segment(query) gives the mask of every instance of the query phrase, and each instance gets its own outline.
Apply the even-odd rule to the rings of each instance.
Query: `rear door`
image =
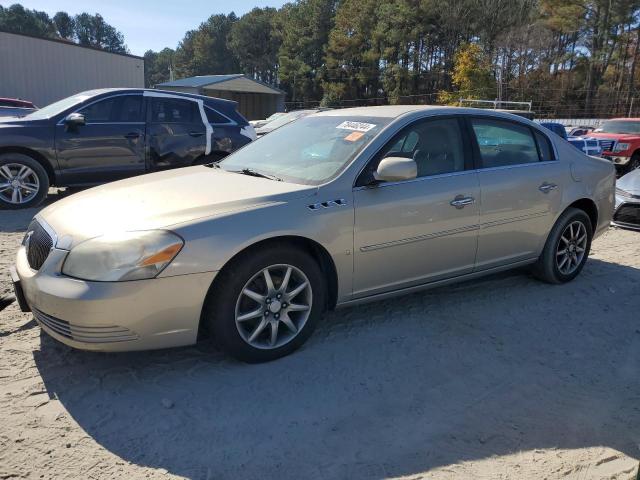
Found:
[[[475,149],[480,163],[478,172],[481,192],[480,221],[481,227],[479,235],[476,268],[481,270],[535,258],[539,254],[561,206],[562,191],[567,172],[565,164],[556,160],[551,143],[546,135],[527,125],[518,122],[488,117],[471,117],[471,130],[475,135]]]
[[[144,173],[145,169],[145,137],[144,106],[142,94],[119,94],[97,100],[76,111],[85,117],[86,125],[70,128],[61,121],[56,126],[56,150],[63,183],[69,185],[89,185],[112,181]]]
[[[151,96],[148,117],[148,131],[149,135],[148,146],[149,169],[153,171],[191,165],[206,153],[206,128],[203,122],[198,102],[190,99],[166,96]]]

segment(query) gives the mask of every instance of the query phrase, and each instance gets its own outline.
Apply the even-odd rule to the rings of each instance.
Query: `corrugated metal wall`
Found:
[[[98,88],[121,87],[129,87],[140,88],[144,87],[144,62],[141,58],[121,55],[85,48],[65,43],[0,32],[0,97],[20,98],[32,101],[40,107],[81,91]]]
[[[246,119],[251,120],[263,119],[278,111],[283,111],[284,95],[280,95],[260,93],[251,93],[217,90],[213,86],[204,89],[204,94],[213,97],[232,100],[238,102],[238,110]]]

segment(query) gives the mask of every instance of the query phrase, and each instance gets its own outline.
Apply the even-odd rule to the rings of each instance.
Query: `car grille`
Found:
[[[27,233],[24,238],[23,243],[26,247],[27,259],[30,267],[35,270],[39,270],[47,258],[53,245],[53,240],[47,231],[35,219],[29,225]]]
[[[601,147],[603,151],[607,151],[609,152],[613,151],[613,149],[615,145],[615,140],[599,140],[600,144]]]
[[[630,204],[626,205],[623,205],[616,210],[613,220],[617,223],[631,225],[636,226],[640,226],[640,204],[637,205]]]
[[[91,343],[110,343],[134,340],[138,338],[136,334],[127,328],[119,326],[77,326],[65,321],[46,314],[37,309],[33,308],[33,315],[37,321],[54,332],[66,338],[80,342]]]

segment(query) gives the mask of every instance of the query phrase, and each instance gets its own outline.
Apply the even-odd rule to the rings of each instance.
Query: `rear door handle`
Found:
[[[457,195],[450,203],[450,205],[455,207],[457,209],[461,209],[468,205],[474,204],[476,200],[472,197],[466,197],[462,195]]]
[[[548,193],[557,188],[557,185],[552,183],[545,182],[541,185],[540,185],[538,189],[543,193],[547,194]]]
[[[193,137],[197,137],[205,135],[204,134],[204,132],[192,131],[188,133],[190,134],[189,135]]]
[[[124,135],[124,137],[128,139],[133,139],[138,138],[140,137],[140,133],[136,132],[131,132]]]

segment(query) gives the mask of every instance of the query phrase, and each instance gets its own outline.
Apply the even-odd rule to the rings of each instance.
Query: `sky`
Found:
[[[46,11],[51,17],[58,11],[65,11],[71,15],[86,12],[92,14],[100,13],[107,22],[123,33],[127,46],[132,54],[141,56],[149,49],[158,51],[166,47],[175,48],[187,30],[194,29],[212,14],[223,13],[227,14],[233,11],[240,16],[255,7],[281,7],[286,0],[168,0],[80,0],[16,0],[10,1],[0,0],[0,5],[7,7],[15,3],[20,3],[26,8]]]

